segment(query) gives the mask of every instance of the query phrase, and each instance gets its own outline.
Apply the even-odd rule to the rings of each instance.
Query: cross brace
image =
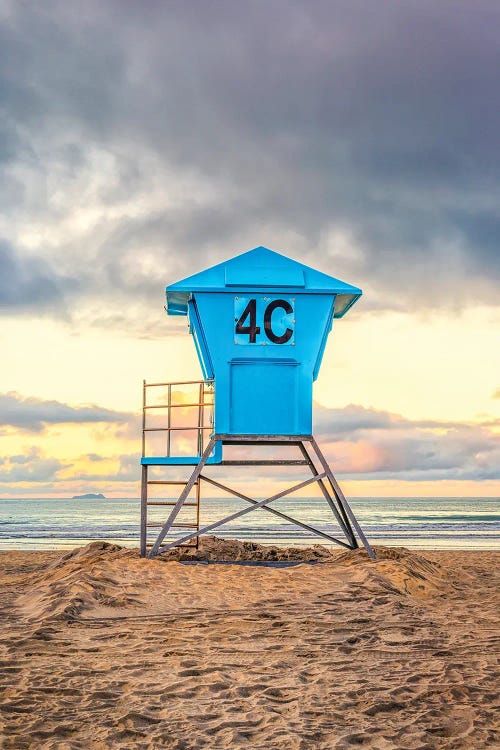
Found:
[[[149,553],[150,559],[176,546],[185,545],[189,540],[207,533],[233,520],[260,508],[326,539],[349,549],[354,549],[359,546],[354,531],[372,559],[375,555],[318,445],[312,435],[289,436],[277,435],[236,435],[214,434],[210,440],[198,463],[173,507]],[[257,501],[202,474],[208,458],[219,440],[224,445],[251,445],[298,446],[302,454],[304,460],[284,464],[308,465],[312,473],[312,477],[261,501]],[[171,528],[176,528],[175,520],[186,501],[192,488],[200,479],[249,503],[251,506],[238,511],[220,520],[165,544],[164,540]],[[347,541],[343,541],[331,535],[268,506],[273,502],[315,482],[319,484],[322,493]],[[141,496],[143,509],[141,524],[141,555],[146,557],[146,538],[147,528],[145,514],[145,498],[147,498],[147,472],[143,469],[143,475]],[[283,460],[262,462],[238,461],[222,462],[223,465],[284,465]],[[319,461],[322,471],[317,471],[315,460]]]

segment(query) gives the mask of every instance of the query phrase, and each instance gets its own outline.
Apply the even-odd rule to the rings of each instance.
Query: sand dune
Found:
[[[99,542],[68,553],[0,553],[2,600],[0,724],[3,748],[77,749],[138,748],[278,748],[288,750],[356,748],[421,750],[495,747],[494,710],[497,690],[494,649],[498,585],[498,554],[484,552],[416,553],[401,549],[378,548],[378,561],[370,561],[364,552],[331,552],[322,547],[286,550],[207,538],[198,554],[175,553],[156,561],[141,560],[135,551]],[[240,564],[204,564],[216,560],[237,560]],[[270,566],[245,564],[257,560]]]

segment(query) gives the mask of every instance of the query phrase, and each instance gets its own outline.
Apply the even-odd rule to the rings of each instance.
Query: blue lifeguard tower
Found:
[[[356,534],[370,555],[374,554],[312,433],[313,383],[318,375],[327,339],[334,319],[343,317],[362,294],[360,289],[263,247],[258,247],[166,287],[166,313],[175,316],[187,316],[204,378],[200,382],[144,384],[141,526],[141,555],[147,555],[149,527],[162,528],[148,553],[151,558],[175,546],[197,545],[201,535],[260,507],[327,539],[350,549],[358,547]],[[205,466],[306,465],[312,473],[311,477],[265,500],[257,501],[206,476]],[[318,484],[344,537],[344,541],[269,507],[270,503],[313,483]],[[213,524],[200,529],[200,484],[204,481],[248,502],[249,506]],[[297,459],[224,460],[224,447],[231,445],[286,446],[299,448],[301,457]],[[186,482],[148,479],[148,466],[195,466]],[[195,431],[194,449],[189,453],[172,450],[172,433],[176,430]],[[176,500],[150,500],[148,490],[153,485],[182,485],[182,491]],[[154,455],[145,448],[149,432],[166,432],[165,455]],[[197,410],[196,425],[177,427],[172,423],[175,408]],[[148,507],[152,505],[172,506],[165,522],[148,523]],[[174,402],[173,394],[184,385],[197,388],[197,401]],[[167,424],[150,426],[148,420],[152,410],[162,410],[166,410]],[[166,388],[166,400],[150,404],[147,396],[151,388]],[[190,523],[178,523],[178,514],[186,507],[194,507],[197,515]],[[167,538],[169,532],[180,527],[192,530],[180,538]]]

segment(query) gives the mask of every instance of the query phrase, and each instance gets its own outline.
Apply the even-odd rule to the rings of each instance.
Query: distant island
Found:
[[[73,499],[106,499],[105,496],[101,493],[86,493],[88,494],[76,495],[71,498]]]

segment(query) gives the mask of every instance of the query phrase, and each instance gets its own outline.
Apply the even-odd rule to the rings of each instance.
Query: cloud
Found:
[[[0,394],[0,425],[7,427],[13,427],[28,432],[40,432],[50,425],[61,424],[106,423],[120,424],[128,422],[134,416],[94,405],[86,406],[72,406],[56,401],[44,400],[32,397],[26,397],[14,392]]]
[[[497,423],[487,422],[476,424],[426,420],[411,420],[397,414],[351,405],[342,409],[331,409],[316,404],[314,433],[322,450],[328,458],[335,473],[343,480],[393,480],[406,482],[439,481],[463,481],[485,482],[500,479],[500,437]],[[140,453],[112,455],[86,454],[75,458],[64,464],[56,458],[45,457],[36,446],[15,455],[1,457],[0,462],[0,482],[7,485],[3,491],[18,494],[19,486],[27,482],[57,494],[88,491],[95,491],[98,483],[100,491],[136,495],[140,476]],[[245,472],[240,478],[245,482],[262,481],[266,474],[253,475],[251,479]],[[272,473],[267,475],[268,481],[289,479],[289,475]],[[235,458],[240,454],[236,450],[230,457]],[[86,470],[87,462],[92,468],[90,472]]]
[[[57,459],[44,457],[38,448],[33,447],[27,451],[25,455],[19,456],[5,457],[1,465],[0,474],[0,484],[8,483],[14,485],[17,483],[26,483],[35,484],[39,483],[57,481],[59,472],[68,467]]]
[[[138,482],[138,474],[140,463],[140,453],[134,453],[132,454],[123,454],[119,456],[119,469],[117,473],[117,481],[127,481]]]
[[[132,482],[135,486],[140,480],[140,454],[136,452],[131,454],[123,454],[116,456],[103,456],[98,459],[101,462],[106,462],[108,466],[99,473],[92,473],[82,470],[80,461],[81,457],[73,462],[73,472],[65,475],[64,480],[65,485],[76,481],[95,482],[112,486],[116,484],[123,485],[123,483]],[[109,465],[110,461],[114,467],[110,472]],[[90,462],[96,462],[95,457]],[[84,456],[83,459],[88,459],[88,456]]]
[[[64,279],[56,274],[44,259],[28,255],[24,256],[16,251],[9,243],[0,239],[0,309],[42,311],[48,307],[61,310],[68,287],[76,287],[75,283],[68,279]]]
[[[411,420],[398,415],[354,405],[341,409],[333,409],[317,406],[315,410],[315,433],[330,459],[335,470],[349,478],[378,479],[401,479],[405,481],[442,480],[491,480],[500,478],[500,436],[498,432],[499,423],[489,422],[471,424],[426,420]]]
[[[133,481],[137,482],[140,478],[140,461],[141,455],[137,452],[130,454],[123,454],[111,457],[107,456],[99,457],[99,461],[113,462],[116,466],[116,470],[113,470],[112,474],[87,474],[80,472],[67,477],[68,480],[80,479],[93,480],[99,479],[114,482]],[[95,457],[91,462],[96,461]]]
[[[152,305],[161,307],[164,284],[258,244],[266,244],[365,288],[369,305],[387,308],[462,306],[497,300],[500,165],[491,155],[498,152],[500,127],[499,48],[495,31],[500,22],[500,8],[495,0],[443,2],[360,4],[321,0],[246,4],[182,2],[135,4],[90,0],[77,8],[61,1],[38,7],[13,3],[5,9],[0,41],[0,94],[6,116],[0,138],[0,195],[5,217],[0,230],[15,251],[14,268],[23,267],[26,252],[38,256],[42,299],[56,298],[63,278],[78,279],[72,315],[89,323],[148,328]],[[6,302],[18,311],[31,297],[23,293],[21,305],[9,295]]]

